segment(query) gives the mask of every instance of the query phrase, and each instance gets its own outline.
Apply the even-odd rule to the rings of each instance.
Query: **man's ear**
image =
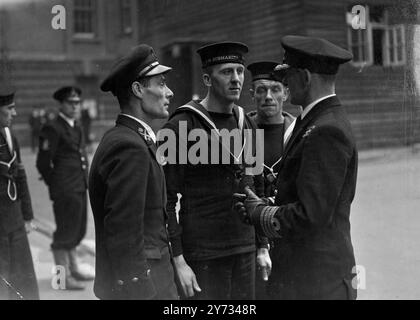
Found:
[[[143,85],[139,82],[138,81],[134,81],[131,86],[133,94],[137,97],[141,99],[144,93],[144,89]]]
[[[204,73],[202,77],[204,84],[207,87],[211,87],[212,83],[211,85],[211,78],[209,74],[205,73]]]
[[[283,95],[282,99],[284,103],[289,97],[290,93],[288,88],[284,86],[283,87]]]
[[[309,87],[311,83],[312,77],[312,76],[309,70],[308,69],[304,69],[305,76],[304,80],[305,78],[305,87]]]

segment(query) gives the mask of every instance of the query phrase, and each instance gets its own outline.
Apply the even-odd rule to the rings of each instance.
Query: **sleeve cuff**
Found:
[[[275,214],[279,208],[276,206],[258,206],[255,210],[253,215],[252,224],[256,226],[258,232],[264,235],[269,238],[280,238],[280,224],[277,218],[275,218]]]
[[[182,244],[181,239],[175,238],[177,239],[171,239],[170,243],[173,255],[173,257],[176,257],[183,254]]]

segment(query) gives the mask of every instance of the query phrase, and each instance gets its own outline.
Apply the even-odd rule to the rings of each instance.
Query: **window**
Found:
[[[360,29],[356,30],[352,28],[349,33],[350,48],[354,56],[353,61],[354,64],[358,64],[371,63],[370,48],[368,40],[367,34],[364,30]]]
[[[96,0],[74,0],[74,32],[77,37],[90,38],[94,38],[96,33]]]
[[[388,10],[385,6],[365,6],[366,12],[366,29],[354,29],[351,22],[352,18],[351,7],[347,13],[348,42],[349,48],[352,52],[354,57],[352,64],[357,66],[366,65],[379,65],[386,66],[403,65],[405,62],[405,38],[404,25],[400,24],[389,25]]]
[[[388,28],[388,37],[386,42],[387,62],[388,65],[405,65],[405,30],[403,25],[395,25]]]
[[[132,25],[132,20],[131,13],[132,9],[131,4],[131,0],[120,0],[121,20],[121,30],[123,34],[131,34],[133,30]]]

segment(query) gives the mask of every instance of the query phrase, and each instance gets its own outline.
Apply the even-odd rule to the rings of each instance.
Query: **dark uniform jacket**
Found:
[[[352,286],[351,280],[355,276],[352,272],[355,262],[350,233],[350,207],[355,194],[358,160],[356,145],[346,113],[338,98],[334,96],[322,101],[313,108],[297,126],[286,147],[280,167],[277,183],[278,192],[274,204],[280,206],[275,216],[279,219],[281,239],[275,240],[272,253],[273,267],[268,290],[277,298],[292,299],[355,299],[356,291]]]
[[[0,132],[0,232],[5,232],[6,234],[15,231],[23,226],[25,221],[29,221],[33,219],[33,214],[30,195],[27,183],[26,173],[21,161],[19,145],[17,139],[12,135],[13,144],[15,155],[12,155],[9,150],[5,137]],[[13,197],[17,195],[16,201],[12,201],[9,196],[9,193]]]
[[[166,228],[166,192],[164,171],[156,159],[156,146],[150,138],[146,138],[145,130],[138,121],[120,114],[117,120],[116,126],[105,134],[95,154],[92,164],[89,180],[89,189],[91,204],[95,220],[96,240],[96,275],[94,291],[97,296],[102,299],[144,299],[153,298],[156,293],[154,285],[150,275],[148,259],[161,259],[163,252],[168,250],[168,238]],[[134,277],[140,279],[135,283],[131,282]],[[165,277],[164,273],[159,277]]]
[[[245,184],[254,187],[250,177],[240,177],[244,170],[234,164],[188,164],[168,164],[164,166],[167,182],[169,223],[168,228],[174,256],[184,255],[187,260],[201,260],[212,259],[231,255],[255,251],[255,233],[253,227],[243,225],[233,210],[233,193],[242,192]],[[202,129],[209,134],[212,126],[193,110],[180,107],[175,112],[163,128],[173,130],[179,138],[179,126],[181,122],[186,123],[188,133],[193,129]],[[187,103],[210,119],[211,118],[206,109],[196,101]],[[245,114],[243,129],[256,129],[255,124]],[[178,194],[182,195],[180,202],[179,223],[177,218],[176,205],[178,201]],[[238,107],[234,107],[234,114],[239,120]],[[177,158],[181,152],[178,148]]]
[[[39,152],[36,165],[42,177],[49,188],[51,199],[54,199],[65,193],[72,192],[85,192],[87,189],[87,175],[88,159],[86,153],[85,143],[81,127],[76,123],[73,129],[60,115],[56,119],[44,125],[41,131],[40,136]]]

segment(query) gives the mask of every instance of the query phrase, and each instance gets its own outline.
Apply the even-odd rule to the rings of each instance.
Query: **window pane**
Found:
[[[394,52],[394,48],[392,47],[390,47],[388,51],[389,53],[389,59],[391,63],[395,62]]]
[[[396,28],[396,44],[399,45],[402,43],[402,29],[400,28]]]
[[[121,22],[122,32],[125,33],[129,33],[132,31],[131,12],[131,0],[121,0],[120,7],[121,5]]]
[[[358,34],[356,29],[355,31],[352,27],[350,30],[351,30],[351,44],[353,45],[357,45],[358,43]]]
[[[360,46],[360,61],[363,62],[367,60],[366,57],[367,59],[367,54],[366,49],[364,45]]]
[[[352,46],[352,51],[354,58],[353,56],[353,61],[358,62],[360,61],[359,48],[358,46]]]
[[[382,29],[372,29],[373,50],[373,61],[375,65],[383,65],[383,46],[384,32],[386,32]]]
[[[392,27],[391,30],[390,28],[388,32],[389,38],[389,46],[391,47],[395,46],[394,37],[394,30]]]
[[[403,48],[404,47],[400,46],[398,47],[397,48],[397,61],[399,62],[403,61]]]

